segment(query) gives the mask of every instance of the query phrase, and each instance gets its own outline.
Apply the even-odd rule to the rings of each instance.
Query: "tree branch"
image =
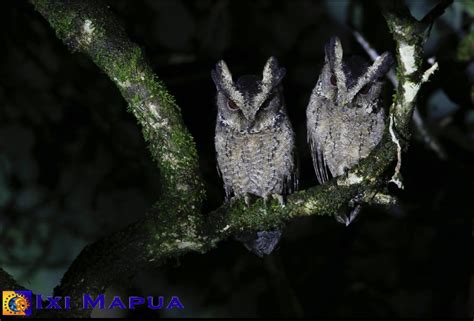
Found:
[[[314,215],[333,215],[358,194],[368,202],[382,203],[374,196],[387,182],[387,175],[397,157],[397,149],[387,127],[382,140],[373,152],[345,175],[331,180],[325,184],[289,195],[285,208],[273,201],[265,206],[260,199],[246,209],[242,200],[227,204],[206,215],[201,215],[200,206],[203,195],[197,164],[197,156],[194,144],[182,121],[179,109],[147,64],[140,49],[128,40],[117,22],[103,6],[91,1],[31,0],[37,9],[48,21],[56,31],[57,35],[73,49],[85,53],[115,82],[141,125],[152,155],[160,170],[164,186],[164,197],[144,219],[129,226],[86,247],[72,264],[55,290],[55,295],[67,295],[72,297],[72,311],[63,311],[66,316],[90,316],[91,311],[82,309],[80,301],[83,293],[94,295],[102,293],[114,282],[133,277],[139,270],[160,265],[168,258],[177,257],[191,251],[203,253],[216,246],[218,242],[238,232],[245,230],[266,230],[281,225],[295,217]],[[411,32],[416,24],[413,18],[399,16],[387,10],[386,19],[397,43],[397,57],[399,61],[399,83],[390,112],[397,135],[406,138],[410,136],[409,124],[418,90],[428,74],[420,70],[422,55],[422,39]],[[406,149],[407,139],[399,141]]]
[[[204,253],[215,247],[219,242],[240,231],[269,229],[279,226],[296,217],[315,215],[332,215],[358,194],[374,190],[384,183],[383,173],[390,169],[396,150],[387,135],[373,154],[351,170],[347,176],[334,179],[323,185],[289,195],[286,207],[281,207],[275,199],[265,206],[262,200],[258,200],[247,209],[243,201],[236,201],[230,204],[225,204],[216,210],[203,216],[196,210],[193,223],[189,221],[193,216],[186,217],[160,213],[159,218],[147,217],[141,221],[131,225],[125,229],[86,247],[75,260],[64,276],[59,286],[55,288],[55,295],[71,295],[73,311],[64,311],[64,315],[85,317],[89,316],[91,311],[82,309],[82,294],[98,295],[103,292],[112,284],[118,280],[126,280],[136,275],[139,270],[159,266],[170,258],[177,257],[192,251]],[[189,228],[194,225],[198,228]]]
[[[124,98],[128,103],[128,110],[133,113],[142,127],[142,131],[152,157],[159,169],[162,189],[159,207],[180,207],[182,213],[186,213],[189,207],[200,208],[204,196],[203,186],[199,172],[197,152],[193,139],[182,121],[181,112],[175,101],[147,63],[140,47],[128,40],[123,29],[114,16],[110,14],[105,5],[100,1],[83,0],[79,1],[49,0],[31,0],[36,9],[50,24],[58,36],[70,49],[87,55],[116,85]]]

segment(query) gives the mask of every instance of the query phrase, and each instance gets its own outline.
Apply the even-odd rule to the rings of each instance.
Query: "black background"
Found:
[[[205,255],[189,254],[158,269],[145,271],[133,280],[124,280],[109,289],[106,295],[178,295],[185,306],[183,311],[162,311],[157,314],[174,316],[472,316],[474,309],[472,269],[472,204],[474,193],[474,111],[472,107],[470,63],[457,60],[459,42],[470,33],[474,11],[472,1],[457,1],[434,25],[426,45],[426,57],[436,56],[441,68],[422,89],[418,100],[421,113],[446,150],[448,157],[444,162],[415,135],[403,160],[402,173],[405,180],[405,190],[390,189],[401,198],[402,210],[394,214],[371,208],[364,209],[358,221],[347,228],[326,217],[314,217],[296,220],[287,227],[284,237],[275,253],[262,260],[251,254],[239,243],[229,240]],[[45,21],[27,1],[1,1],[0,116],[0,264],[26,287],[45,295],[49,294],[83,246],[140,218],[158,197],[158,173],[150,158],[135,119],[126,112],[126,104],[113,84],[86,56],[69,52]],[[334,34],[341,38],[345,55],[357,54],[369,59],[351,35],[351,23],[380,51],[395,51],[394,43],[378,7],[371,1],[210,1],[127,1],[108,1],[110,8],[122,21],[129,36],[144,49],[153,68],[177,99],[186,124],[195,138],[207,190],[206,211],[218,207],[223,201],[222,183],[217,174],[213,143],[216,109],[214,103],[215,90],[209,72],[219,58],[225,59],[233,74],[260,73],[267,58],[274,54],[288,71],[283,82],[288,111],[296,132],[302,189],[317,184],[306,140],[305,109],[322,64],[324,43]],[[415,17],[420,18],[434,5],[434,1],[407,1]],[[140,308],[129,315],[157,315]],[[387,84],[387,97],[390,102],[392,87]]]

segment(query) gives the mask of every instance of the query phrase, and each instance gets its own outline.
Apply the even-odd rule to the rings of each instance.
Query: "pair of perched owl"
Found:
[[[270,57],[264,67],[262,77],[254,75],[244,75],[234,82],[232,75],[224,61],[219,61],[211,74],[217,89],[217,115],[215,143],[219,171],[223,179],[227,201],[232,197],[243,197],[248,206],[252,194],[266,200],[270,197],[276,197],[283,207],[284,196],[295,190],[297,185],[295,158],[295,135],[286,111],[281,82],[286,72],[278,63],[274,57]],[[379,100],[383,83],[381,79],[394,61],[389,53],[382,54],[371,66],[358,56],[343,60],[343,51],[339,39],[334,37],[325,45],[325,63],[307,107],[307,132],[317,179],[321,185],[329,179],[329,173],[334,177],[342,175],[360,160],[368,155],[381,139],[384,128],[384,110]],[[250,250],[260,256],[271,253],[281,236],[281,230],[242,234],[237,237]],[[335,217],[341,222],[347,224],[352,219],[343,214]]]

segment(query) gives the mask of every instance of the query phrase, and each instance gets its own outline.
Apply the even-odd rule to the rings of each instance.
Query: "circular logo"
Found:
[[[15,293],[8,295],[4,303],[4,308],[6,308],[10,312],[14,314],[24,314],[27,309],[29,308],[30,304],[28,300],[24,295],[16,293]]]

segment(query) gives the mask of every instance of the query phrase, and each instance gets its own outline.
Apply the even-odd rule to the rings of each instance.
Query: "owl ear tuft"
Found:
[[[393,56],[389,52],[385,52],[375,60],[372,65],[370,65],[362,76],[360,76],[357,82],[354,86],[350,88],[347,98],[348,100],[352,100],[358,92],[362,90],[362,88],[368,84],[381,78],[386,74],[391,67],[394,62]]]
[[[338,64],[340,65],[342,63],[343,55],[343,49],[339,38],[337,37],[331,37],[331,39],[326,43],[325,48],[325,60],[331,64],[331,66]]]
[[[374,61],[373,66],[376,66],[376,69],[374,73],[374,79],[381,78],[387,73],[394,63],[394,59],[392,54],[388,52],[385,52]]]
[[[285,75],[286,73],[286,69],[282,67],[279,67],[278,61],[275,57],[271,56],[267,61],[265,65],[263,70],[262,83],[268,85],[273,88],[274,87],[278,86],[281,81]]]
[[[215,69],[214,68],[211,72],[211,76],[215,84],[217,89],[218,89],[226,88],[233,85],[233,82],[232,75],[226,63],[222,60],[221,60],[216,64]]]

